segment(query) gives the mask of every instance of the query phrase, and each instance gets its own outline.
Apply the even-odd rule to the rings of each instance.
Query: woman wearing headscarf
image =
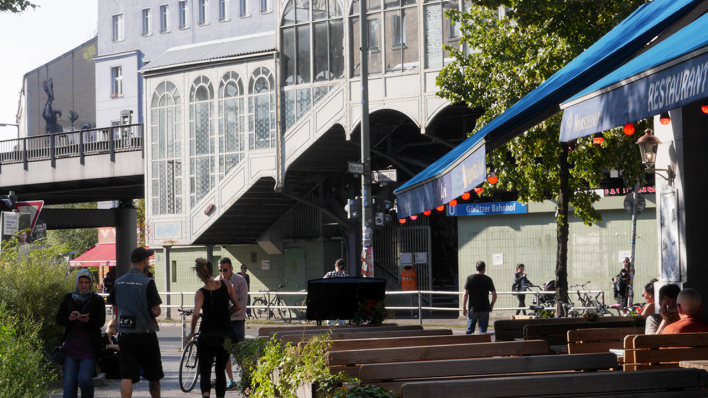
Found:
[[[187,339],[188,343],[194,336],[200,312],[203,310],[199,339],[197,343],[197,353],[199,361],[200,385],[202,397],[209,397],[211,388],[211,366],[216,357],[214,370],[216,380],[215,389],[217,398],[224,398],[226,389],[226,383],[225,370],[229,355],[223,345],[226,337],[230,337],[232,332],[230,319],[230,315],[240,310],[239,302],[233,289],[230,284],[213,280],[213,266],[211,262],[203,258],[198,258],[195,262],[194,270],[204,286],[195,293],[195,307],[191,322],[191,332]],[[231,307],[229,301],[234,304]]]
[[[76,398],[80,386],[82,398],[92,398],[94,394],[93,378],[97,362],[102,348],[101,339],[101,328],[105,322],[105,304],[103,298],[93,293],[93,277],[91,271],[87,269],[80,269],[76,275],[76,289],[72,292],[65,295],[62,300],[56,316],[57,325],[65,326],[63,337],[66,354],[64,364],[64,398]]]

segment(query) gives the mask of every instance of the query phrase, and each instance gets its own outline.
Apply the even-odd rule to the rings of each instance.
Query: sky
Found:
[[[97,0],[31,0],[40,7],[30,9],[20,14],[0,12],[0,54],[4,55],[0,62],[0,124],[15,124],[19,98],[24,74],[51,61],[95,36],[97,28]],[[0,127],[0,141],[17,137],[17,128],[13,126]]]

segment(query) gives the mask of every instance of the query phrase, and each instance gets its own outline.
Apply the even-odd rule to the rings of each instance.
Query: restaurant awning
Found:
[[[579,93],[561,106],[564,110],[563,121],[560,141],[565,142],[581,137],[604,131],[669,111],[708,97],[708,19],[708,13]]]
[[[70,262],[71,267],[79,266],[83,267],[96,266],[116,266],[116,244],[110,243],[99,244],[88,250]],[[150,257],[149,265],[154,265],[154,255]]]
[[[116,244],[99,244],[88,250],[81,255],[70,262],[70,266],[80,266],[84,267],[91,266],[116,266]]]
[[[655,37],[675,23],[704,0],[656,0],[642,6],[596,43],[518,102],[451,151],[396,190],[398,217],[404,218],[445,204],[482,183],[486,176],[486,152],[499,146],[558,112],[562,102],[619,67],[633,56]]]

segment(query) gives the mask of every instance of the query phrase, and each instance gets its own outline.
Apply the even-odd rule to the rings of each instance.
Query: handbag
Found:
[[[72,328],[64,341],[60,346],[56,346],[51,352],[50,356],[51,362],[52,362],[63,367],[66,354],[66,350],[64,346],[74,329],[72,326]],[[85,311],[93,296],[92,295],[84,306],[81,312]]]

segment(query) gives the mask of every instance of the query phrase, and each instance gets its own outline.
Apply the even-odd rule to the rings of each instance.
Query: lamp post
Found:
[[[15,126],[17,129],[17,138],[19,139],[20,137],[19,124],[18,124],[0,123],[0,127],[4,127]]]

